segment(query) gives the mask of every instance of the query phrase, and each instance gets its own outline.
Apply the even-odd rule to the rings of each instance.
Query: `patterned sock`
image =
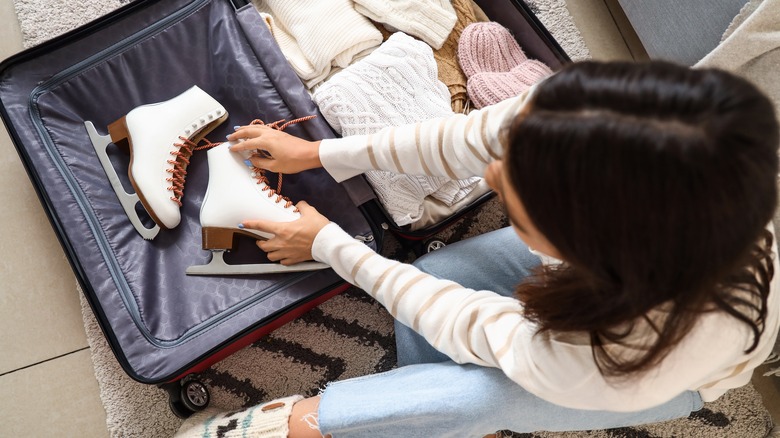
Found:
[[[291,411],[294,404],[304,398],[299,395],[279,399],[239,411],[221,413],[214,409],[208,409],[195,414],[183,423],[174,438],[236,438],[249,436],[259,438],[286,438],[289,430],[288,424]]]

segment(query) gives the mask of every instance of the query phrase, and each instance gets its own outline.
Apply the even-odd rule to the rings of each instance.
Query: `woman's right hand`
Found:
[[[319,157],[319,141],[314,142],[305,140],[264,125],[249,125],[236,128],[235,132],[227,136],[227,140],[235,142],[229,149],[234,152],[249,151],[252,155],[250,160],[254,166],[274,172],[287,174],[296,173],[306,170],[323,167]]]

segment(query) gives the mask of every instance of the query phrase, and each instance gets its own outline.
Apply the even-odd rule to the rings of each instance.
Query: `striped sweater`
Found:
[[[317,235],[312,250],[314,259],[331,265],[340,276],[364,290],[384,305],[393,316],[422,335],[436,348],[457,362],[500,368],[509,378],[540,398],[570,408],[618,411],[634,411],[658,405],[686,390],[698,390],[705,401],[713,401],[729,389],[747,384],[753,371],[771,352],[780,322],[780,300],[778,292],[778,274],[772,281],[765,332],[758,347],[748,356],[743,351],[752,343],[752,335],[746,325],[720,312],[705,313],[679,345],[653,370],[625,383],[605,379],[596,367],[587,334],[537,334],[537,327],[522,315],[522,302],[484,290],[474,290],[423,273],[413,266],[384,258],[331,223]],[[526,94],[480,110],[406,126],[387,128],[372,135],[323,140],[320,147],[320,157],[324,168],[339,182],[368,170],[385,170],[394,172],[463,178],[482,175],[488,163],[502,155],[501,128],[518,113],[526,99]],[[775,258],[775,272],[780,272]]]

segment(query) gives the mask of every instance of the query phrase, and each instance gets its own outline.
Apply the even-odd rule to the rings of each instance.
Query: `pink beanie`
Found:
[[[467,92],[474,106],[479,109],[518,95],[530,88],[532,85],[550,75],[552,71],[544,64],[535,60],[528,60],[506,72],[480,72],[469,78],[467,82]]]
[[[480,72],[505,72],[518,65],[528,59],[508,30],[496,22],[478,22],[471,24],[464,29],[458,42],[458,59],[464,74],[468,77]]]
[[[518,95],[536,83],[553,73],[549,67],[537,60],[529,60],[509,31],[498,23],[492,22],[478,22],[465,27],[458,43],[458,57],[461,67],[468,79],[467,90],[469,97],[476,108],[481,108]]]

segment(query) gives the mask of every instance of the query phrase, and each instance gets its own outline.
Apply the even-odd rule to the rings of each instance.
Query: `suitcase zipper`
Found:
[[[133,46],[150,36],[193,13],[212,0],[196,0],[152,25],[109,47],[65,69],[40,83],[31,93],[29,100],[30,115],[35,128],[43,142],[46,150],[76,201],[96,241],[111,276],[118,288],[120,297],[136,325],[148,342],[158,347],[170,347],[181,344],[207,330],[221,320],[229,317],[239,310],[251,306],[281,288],[298,282],[311,274],[299,274],[287,281],[281,282],[275,287],[255,296],[250,300],[245,300],[202,323],[198,324],[197,330],[189,330],[176,340],[162,340],[153,336],[143,322],[138,308],[129,286],[117,262],[111,255],[111,248],[84,194],[79,189],[75,178],[60,156],[56,152],[52,141],[45,130],[37,103],[41,95],[69,80],[85,69]]]

